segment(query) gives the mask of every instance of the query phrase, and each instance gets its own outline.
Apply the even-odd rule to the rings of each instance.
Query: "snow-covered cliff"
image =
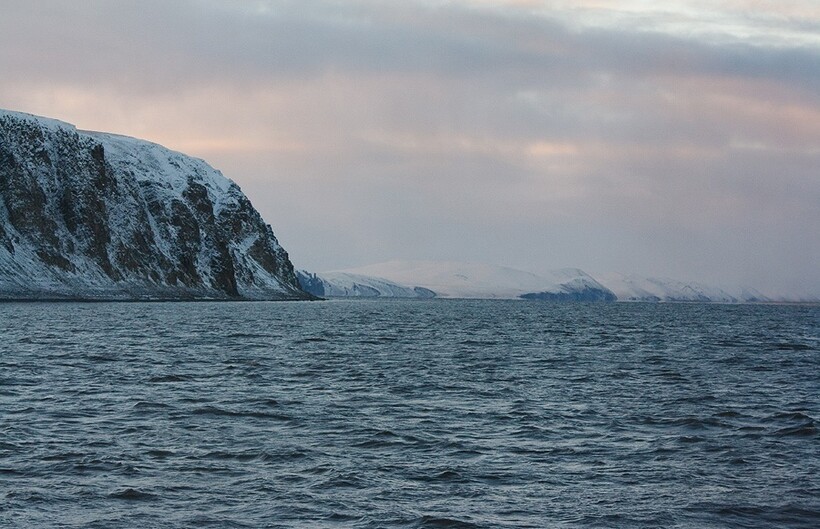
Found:
[[[67,123],[0,109],[0,299],[303,299],[309,296],[299,288],[291,262],[271,230],[238,186],[203,161],[142,140],[109,134],[80,131]]]

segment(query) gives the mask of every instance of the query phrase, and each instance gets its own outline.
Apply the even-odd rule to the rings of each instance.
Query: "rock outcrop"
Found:
[[[300,289],[290,260],[271,230],[238,186],[203,161],[148,142],[117,135],[82,131],[62,122],[14,112],[0,111],[0,299],[304,299],[312,297]]]

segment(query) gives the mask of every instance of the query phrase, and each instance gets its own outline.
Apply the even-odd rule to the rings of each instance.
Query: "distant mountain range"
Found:
[[[613,301],[680,302],[754,303],[765,302],[816,302],[820,300],[811,298],[793,299],[782,297],[769,297],[752,288],[716,287],[697,282],[687,282],[665,278],[642,277],[634,275],[610,274],[595,278],[579,269],[564,269],[553,271],[544,276],[506,267],[471,263],[424,261],[391,261],[353,269],[319,273],[297,271],[297,277],[303,289],[319,297],[399,298],[430,298],[523,299],[554,301]]]
[[[698,282],[686,282],[665,278],[640,277],[635,275],[611,274],[602,277],[601,281],[609,287],[621,301],[657,301],[680,302],[707,302],[740,303],[769,302],[776,301],[751,288],[724,288],[708,285]]]
[[[418,261],[392,261],[356,269],[316,274],[300,271],[296,273],[302,288],[315,295],[325,297],[422,297],[496,299],[536,299],[560,301],[613,301],[617,298],[611,291],[580,270],[574,269],[559,270],[546,277],[506,267],[471,263]]]

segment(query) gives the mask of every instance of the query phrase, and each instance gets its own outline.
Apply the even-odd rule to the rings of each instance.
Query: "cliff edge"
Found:
[[[272,231],[237,185],[204,162],[149,142],[111,134],[80,131],[70,124],[26,114],[0,110],[0,299],[247,299],[270,300],[311,298],[299,286],[291,262]]]

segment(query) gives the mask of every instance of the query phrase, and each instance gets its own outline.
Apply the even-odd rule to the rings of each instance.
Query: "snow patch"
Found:
[[[237,185],[203,161],[153,143],[121,135],[77,130],[75,126],[53,119],[0,109],[0,154],[4,161],[0,178],[3,192],[0,202],[0,298],[34,298],[65,297],[130,299],[135,297],[186,298],[248,297],[266,299],[303,298],[287,254]]]

